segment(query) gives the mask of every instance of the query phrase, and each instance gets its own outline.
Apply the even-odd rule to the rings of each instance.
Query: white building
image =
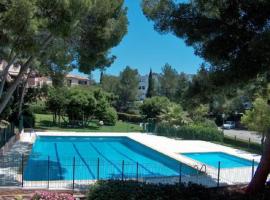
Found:
[[[148,75],[143,75],[145,76],[140,76],[139,79],[138,95],[138,100],[143,101],[146,97],[147,92],[148,88]]]
[[[85,85],[91,85],[91,80],[89,78],[77,75],[68,74],[65,79],[66,79],[67,85],[70,86]]]

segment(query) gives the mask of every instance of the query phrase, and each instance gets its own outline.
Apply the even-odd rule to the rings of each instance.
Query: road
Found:
[[[259,143],[260,145],[261,141],[261,136],[255,132],[244,130],[236,130],[230,129],[232,130],[224,130],[224,135],[226,135],[226,136],[234,138],[235,136],[240,139],[248,141],[250,137],[251,142]]]

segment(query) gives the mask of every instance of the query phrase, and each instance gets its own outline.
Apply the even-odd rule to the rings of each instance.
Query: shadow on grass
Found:
[[[76,130],[80,130],[84,129],[87,130],[91,130],[95,131],[100,129],[101,128],[97,126],[93,124],[93,123],[87,126],[74,126],[67,123],[56,124],[49,120],[43,120],[39,122],[39,124],[35,127],[38,129],[44,130],[49,129],[65,129]]]

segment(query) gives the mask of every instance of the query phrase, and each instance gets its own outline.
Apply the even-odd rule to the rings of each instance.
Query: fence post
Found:
[[[24,185],[24,154],[23,153],[21,159],[22,159],[21,163],[21,167],[22,173],[21,172],[22,178],[21,182],[22,181],[21,185],[23,189]]]
[[[249,137],[248,145],[248,149],[250,149],[250,147],[251,139]]]
[[[182,163],[180,161],[179,170],[179,186],[182,182]]]
[[[137,161],[136,163],[136,180],[138,183],[139,175],[139,165]]]
[[[217,187],[221,186],[220,185],[220,166],[221,164],[219,160],[218,165],[218,178]]]
[[[48,174],[46,175],[48,175],[47,179],[48,177],[47,184],[47,188],[49,189],[50,175],[50,156],[48,156],[48,167],[47,165],[48,169],[48,172],[47,170]]]
[[[73,157],[73,177],[72,181],[73,179],[72,186],[73,191],[75,188],[75,157]]]
[[[234,140],[235,138],[235,143],[237,140],[236,134]]]
[[[122,182],[124,179],[124,159],[122,162]]]
[[[100,161],[98,157],[97,164],[97,180],[99,180],[100,172]]]
[[[254,175],[254,172],[255,162],[253,158],[252,163],[252,172],[251,179],[252,179]]]
[[[4,132],[4,144],[5,144],[7,140],[6,137],[6,128],[3,128]]]

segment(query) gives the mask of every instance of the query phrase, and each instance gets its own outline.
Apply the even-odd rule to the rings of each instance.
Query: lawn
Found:
[[[115,126],[99,126],[94,122],[90,123],[88,127],[82,128],[71,128],[58,126],[53,124],[53,116],[50,114],[35,114],[35,129],[38,130],[49,130],[60,131],[64,131],[91,132],[141,132],[144,130],[139,125],[120,121],[117,122]],[[63,123],[63,119],[61,122]]]

